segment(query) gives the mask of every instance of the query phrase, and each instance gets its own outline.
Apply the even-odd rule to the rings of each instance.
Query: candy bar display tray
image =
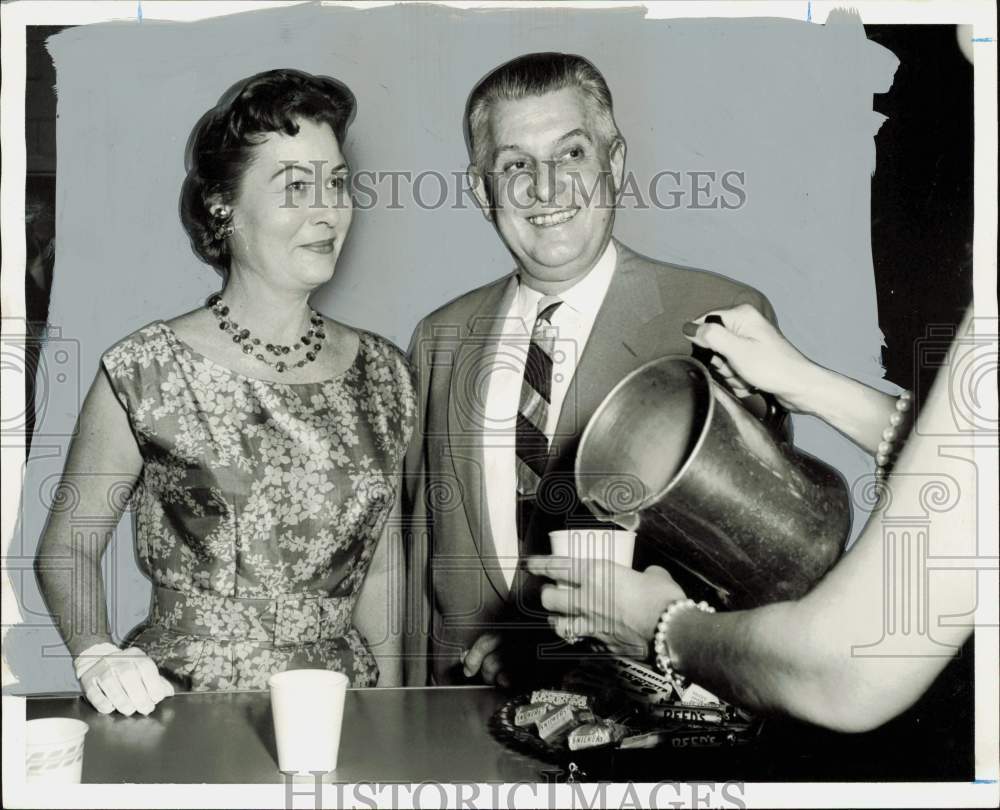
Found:
[[[503,703],[491,717],[490,728],[492,735],[513,750],[560,767],[584,779],[606,778],[628,772],[630,760],[647,759],[651,748],[660,753],[672,751],[685,755],[698,754],[711,755],[712,750],[719,752],[749,745],[758,737],[762,724],[759,720],[745,722],[737,720],[715,723],[677,723],[666,725],[641,717],[631,718],[628,723],[635,732],[631,738],[610,746],[573,751],[569,749],[565,741],[552,745],[539,736],[534,726],[522,727],[515,725],[515,715],[519,707],[531,703],[531,692],[525,692]],[[635,745],[641,734],[643,738],[642,747],[625,748],[621,745]]]

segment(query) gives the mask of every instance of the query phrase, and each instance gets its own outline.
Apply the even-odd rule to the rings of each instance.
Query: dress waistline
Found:
[[[291,594],[270,599],[229,597],[203,592],[188,593],[155,586],[150,624],[163,629],[221,640],[268,642],[276,646],[295,645],[343,637],[352,628],[353,597],[326,597],[301,594]]]

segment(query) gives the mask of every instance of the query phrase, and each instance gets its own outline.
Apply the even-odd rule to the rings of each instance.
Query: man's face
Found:
[[[470,170],[477,199],[523,270],[526,284],[551,295],[571,286],[590,271],[603,252],[612,233],[615,199],[621,184],[624,164],[624,143],[619,139],[610,144],[601,143],[588,110],[586,97],[577,88],[566,88],[543,95],[495,103],[490,110],[489,128],[492,151],[490,158],[492,211],[481,174],[473,166]]]

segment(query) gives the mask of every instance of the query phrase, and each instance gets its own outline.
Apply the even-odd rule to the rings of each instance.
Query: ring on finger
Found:
[[[579,643],[582,639],[579,635],[574,632],[572,628],[572,624],[571,620],[557,622],[559,623],[556,629],[557,634],[568,644],[573,645]]]

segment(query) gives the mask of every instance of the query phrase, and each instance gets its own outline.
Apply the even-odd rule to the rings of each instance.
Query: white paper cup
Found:
[[[552,531],[549,536],[553,555],[578,559],[607,559],[624,566],[628,568],[632,567],[633,556],[636,532],[618,529],[584,528]]]
[[[59,784],[81,783],[85,735],[90,728],[85,722],[69,718],[47,718],[26,721],[26,781]]]
[[[610,560],[627,568],[632,568],[636,532],[619,529],[586,528],[553,531],[549,533],[550,542],[553,556],[569,558],[566,569],[571,570],[572,561],[577,559]],[[568,588],[564,583],[557,582],[558,588]],[[575,598],[570,607],[579,607]],[[608,598],[612,597],[613,591],[609,590]]]
[[[631,570],[636,534],[632,531],[618,529],[584,528],[554,531],[549,534],[553,557],[567,558],[566,567],[568,572],[573,570],[574,560],[609,560]],[[600,571],[598,580],[587,580],[592,587],[574,587],[556,580],[558,588],[568,590],[568,613],[572,615],[579,613],[588,614],[593,617],[613,617],[616,609],[616,599],[623,585],[615,581],[616,569],[608,568]],[[592,628],[593,632],[615,630],[610,624],[607,628],[599,627]],[[556,632],[562,634],[557,625]]]
[[[328,670],[298,669],[275,674],[268,680],[280,771],[293,773],[330,772],[337,768],[338,755],[348,677],[341,673]]]

